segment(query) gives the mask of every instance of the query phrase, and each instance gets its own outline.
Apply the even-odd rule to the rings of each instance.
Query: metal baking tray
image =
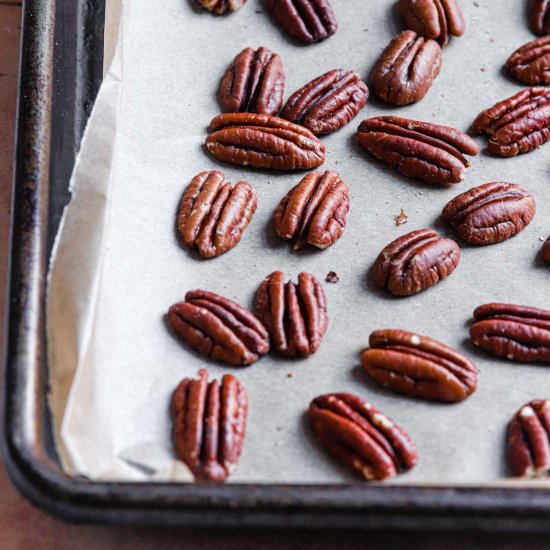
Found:
[[[69,477],[61,470],[54,446],[47,403],[48,373],[45,350],[44,300],[48,259],[63,208],[68,200],[68,182],[83,131],[102,77],[104,0],[29,0],[25,2],[16,158],[7,352],[3,386],[3,419],[2,444],[5,463],[14,483],[27,498],[47,511],[70,520],[167,525],[372,528],[485,530],[550,532],[550,489],[388,486],[359,483],[335,486],[303,485],[247,485],[104,483]]]

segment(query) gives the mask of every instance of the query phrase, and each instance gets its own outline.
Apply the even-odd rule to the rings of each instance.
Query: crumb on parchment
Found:
[[[400,211],[399,215],[398,215],[394,218],[396,226],[399,226],[407,223],[408,221],[408,217],[404,210],[401,207]]]
[[[326,282],[330,283],[334,283],[334,284],[339,282],[339,277],[337,273],[333,271],[329,271],[329,272],[326,277]]]

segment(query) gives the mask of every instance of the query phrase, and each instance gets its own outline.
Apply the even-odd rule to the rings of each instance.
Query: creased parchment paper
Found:
[[[323,169],[337,170],[350,187],[352,200],[347,229],[338,244],[324,251],[295,252],[275,237],[269,223],[272,212],[285,193],[303,177],[303,173],[276,173],[222,165],[202,148],[210,119],[220,112],[215,93],[226,66],[245,46],[265,46],[282,55],[287,76],[287,95],[326,70],[342,67],[357,69],[365,78],[383,47],[400,28],[392,1],[336,0],[332,1],[340,26],[336,35],[321,44],[303,47],[288,40],[269,20],[256,0],[229,17],[217,17],[196,8],[193,0],[125,0],[115,55],[96,102],[71,181],[72,201],[65,212],[52,262],[48,306],[48,332],[51,399],[58,444],[66,471],[100,479],[148,480],[190,480],[189,472],[172,457],[168,408],[171,393],[181,379],[206,366],[214,377],[235,372],[249,392],[250,411],[244,451],[231,482],[341,483],[352,478],[317,447],[304,421],[304,412],[313,396],[330,391],[350,391],[367,399],[408,430],[419,448],[419,467],[391,483],[501,483],[506,474],[504,440],[506,424],[518,407],[534,397],[550,397],[550,368],[497,360],[472,348],[468,341],[468,322],[475,306],[493,300],[550,308],[549,268],[537,260],[538,249],[550,231],[550,145],[513,159],[498,159],[485,153],[485,138],[464,182],[452,188],[439,188],[401,177],[359,150],[352,138],[362,118],[390,113],[467,129],[479,111],[522,89],[502,72],[502,64],[515,48],[533,38],[526,24],[523,1],[461,1],[468,32],[444,50],[442,71],[423,102],[394,110],[371,97],[358,118],[340,132],[324,138],[328,157]],[[231,368],[208,362],[183,347],[167,329],[164,314],[192,288],[210,289],[252,308],[254,292],[264,277],[278,268],[294,278],[304,269],[323,281],[328,271],[337,271],[341,282],[325,285],[331,322],[319,352],[306,360],[289,360],[270,355],[248,368]],[[430,225],[445,235],[451,234],[438,218],[443,204],[460,192],[490,180],[523,183],[535,196],[539,210],[532,224],[518,236],[502,244],[481,248],[462,246],[462,260],[454,274],[438,286],[411,298],[395,299],[371,287],[366,274],[381,248],[403,233]],[[479,389],[462,404],[446,405],[404,398],[372,384],[357,366],[371,330],[387,327],[404,328],[434,337],[468,354],[480,368]],[[256,188],[260,205],[239,246],[218,259],[204,261],[180,247],[175,232],[175,216],[182,191],[196,173],[209,169],[222,169],[230,181],[247,180]],[[398,228],[394,220],[402,207],[410,220]]]

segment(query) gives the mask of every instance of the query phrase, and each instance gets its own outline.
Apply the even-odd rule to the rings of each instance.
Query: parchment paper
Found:
[[[352,478],[316,446],[303,417],[312,397],[330,391],[351,391],[370,401],[408,430],[419,448],[419,466],[391,483],[499,483],[505,477],[504,438],[507,421],[522,404],[535,397],[550,397],[550,372],[546,366],[517,364],[499,360],[473,349],[468,340],[468,322],[476,305],[494,300],[550,308],[549,268],[536,259],[543,239],[550,233],[550,145],[513,159],[498,159],[485,152],[486,139],[478,138],[482,151],[460,185],[450,188],[433,187],[401,176],[364,153],[354,144],[354,134],[361,119],[388,113],[467,129],[479,111],[523,88],[503,74],[502,65],[513,50],[533,37],[526,24],[523,1],[461,0],[467,32],[444,50],[442,71],[424,100],[413,106],[393,109],[372,98],[354,122],[324,140],[328,151],[324,168],[337,170],[350,187],[352,200],[346,231],[338,243],[326,250],[296,253],[272,234],[271,214],[284,195],[305,173],[274,173],[221,164],[202,148],[209,121],[219,112],[216,93],[224,69],[244,46],[266,46],[282,55],[287,76],[287,96],[308,81],[332,68],[356,68],[365,79],[383,47],[401,28],[391,1],[332,0],[340,27],[336,35],[321,44],[303,47],[291,41],[271,22],[258,1],[250,0],[242,10],[228,17],[215,17],[197,8],[193,0],[125,0],[115,57],[97,99],[71,182],[73,197],[62,223],[53,259],[48,307],[49,362],[56,435],[66,471],[94,478],[190,480],[187,470],[172,457],[168,408],[171,393],[182,377],[194,375],[203,366],[218,378],[228,371],[237,374],[249,392],[250,411],[244,451],[231,482],[341,483]],[[339,284],[325,284],[331,322],[319,352],[305,360],[290,360],[270,355],[248,368],[231,368],[212,363],[187,350],[168,330],[163,315],[192,288],[210,289],[250,307],[261,279],[278,268],[294,278],[304,269],[323,280],[330,269],[340,274]],[[381,248],[403,233],[430,225],[445,235],[453,235],[437,218],[444,204],[460,192],[490,180],[523,183],[535,196],[539,210],[532,224],[518,236],[502,244],[481,248],[462,245],[462,261],[452,277],[413,298],[395,299],[371,287],[367,273]],[[371,330],[387,327],[403,328],[434,337],[470,355],[481,374],[477,391],[463,403],[451,405],[425,402],[396,395],[371,383],[357,365]],[[239,246],[217,259],[204,261],[180,247],[173,227],[181,192],[195,174],[206,169],[221,169],[230,181],[247,180],[256,187],[260,205]],[[394,220],[402,207],[410,220],[398,228]]]

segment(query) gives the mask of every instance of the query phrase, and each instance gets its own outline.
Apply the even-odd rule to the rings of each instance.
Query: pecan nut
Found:
[[[201,5],[206,9],[215,13],[219,15],[224,14],[228,12],[232,12],[236,11],[241,8],[245,4],[247,0],[198,0]]]
[[[442,47],[446,46],[449,41],[449,34],[458,37],[463,35],[465,31],[464,21],[459,7],[456,0],[399,0],[398,7],[399,12],[406,22],[408,28],[414,31],[419,35],[429,39],[436,39]]]
[[[314,43],[325,39],[331,36],[336,32],[338,25],[336,20],[329,0],[265,0],[266,7],[274,18],[288,34],[301,41],[307,43]]]
[[[404,105],[417,102],[425,96],[440,71],[442,63],[441,48],[436,41],[418,36],[415,32],[407,30],[393,38],[381,54],[370,75],[370,87],[379,98],[388,103],[395,105]]]
[[[361,353],[361,365],[368,375],[380,384],[402,394],[424,399],[451,402],[460,402],[474,392],[477,386],[478,374],[476,366],[467,358],[452,348],[433,339],[406,331],[394,329],[376,330],[369,337],[370,347]]]
[[[206,258],[210,258],[220,255],[236,246],[240,241],[244,231],[248,226],[257,206],[257,196],[251,185],[246,182],[238,182],[233,189],[230,182],[223,183],[225,175],[218,171],[206,171],[197,175],[186,189],[182,197],[178,211],[177,226],[181,239],[185,246],[191,249],[197,249],[200,255]]]
[[[550,0],[531,0],[529,6],[529,16],[531,27],[536,34],[541,35],[550,34]]]
[[[211,154],[224,162],[257,168],[287,170],[306,170],[320,166],[325,160],[325,147],[318,138],[305,128],[278,117],[268,115],[249,113],[229,113],[216,116],[210,124],[213,131],[206,139],[206,147]]]
[[[464,179],[466,168],[471,165],[462,154],[477,155],[478,147],[474,140],[464,133],[450,127],[391,116],[380,116],[364,120],[358,128],[357,139],[360,145],[371,154],[406,176],[420,179],[428,183],[449,184],[459,183]]]
[[[459,263],[461,254],[458,246],[453,240],[441,237],[432,229],[423,229],[410,232],[400,237],[385,247],[375,261],[373,266],[372,277],[375,284],[397,296],[409,296],[422,291],[436,284],[451,274]]]
[[[506,67],[512,76],[521,82],[528,84],[550,84],[550,34],[529,42],[518,49],[509,57],[506,63]]]
[[[341,237],[346,225],[346,215],[349,209],[350,201],[349,188],[336,172],[328,171],[324,173],[316,172],[307,174],[283,199],[275,211],[272,221],[275,230],[281,238],[292,241],[294,250],[298,250],[304,247],[306,243],[323,249],[333,244]]]
[[[544,243],[541,252],[541,256],[544,261],[549,262],[550,262],[550,235]]]
[[[550,89],[542,87],[533,87],[522,91],[507,99],[497,103],[492,107],[480,113],[474,122],[472,128],[475,133],[485,133],[489,135],[488,150],[499,157],[510,157],[524,153],[528,153],[539,147],[550,139]]]
[[[278,113],[282,105],[285,85],[285,74],[280,56],[261,46],[256,52],[251,48],[247,48],[238,54],[226,71],[220,85],[219,95],[224,112],[249,112],[274,115]]]
[[[349,468],[360,478],[368,480],[383,480],[394,476],[398,473],[412,469],[419,462],[415,445],[407,433],[373,405],[352,394],[344,393],[334,393],[319,396],[312,400],[308,412],[308,419],[314,433],[323,447],[340,462]]]
[[[261,322],[250,312],[235,302],[211,292],[202,290],[187,291],[185,301],[172,305],[168,312],[168,321],[175,334],[189,347],[201,355],[216,361],[220,361],[235,365],[248,365],[253,363],[269,351],[269,334]]]
[[[300,124],[312,131],[316,135],[325,135],[337,131],[350,122],[364,106],[368,98],[368,89],[356,72],[340,69],[328,72],[313,80],[297,91],[288,99],[280,116],[294,123]]]
[[[504,182],[494,182],[481,185],[463,193],[446,204],[442,212],[443,219],[454,226],[462,239],[471,244],[480,245],[486,245],[502,242],[514,236],[523,230],[532,220],[536,211],[536,206],[533,195],[520,185]]]
[[[550,362],[550,311],[532,307],[518,305],[495,303],[489,303],[476,308],[474,312],[474,322],[469,329],[472,340],[475,345],[496,356],[519,362]]]
[[[232,374],[223,376],[221,385],[215,380],[208,382],[208,372],[201,368],[198,379],[183,379],[176,389],[172,397],[171,410],[173,422],[173,441],[177,457],[185,463],[196,478],[222,483],[235,469],[242,449],[245,436],[248,402],[247,394],[242,384]]]
[[[550,476],[550,400],[535,399],[521,407],[514,416],[508,428],[507,451],[509,465],[516,475],[522,477]]]
[[[285,285],[283,272],[275,271],[263,280],[259,288],[256,299],[256,304],[259,315],[270,333],[273,344],[280,353],[290,356],[296,355],[307,356],[317,352],[328,324],[326,297],[322,286],[315,277],[307,273],[300,273],[298,277],[298,284],[294,284],[290,279]]]

